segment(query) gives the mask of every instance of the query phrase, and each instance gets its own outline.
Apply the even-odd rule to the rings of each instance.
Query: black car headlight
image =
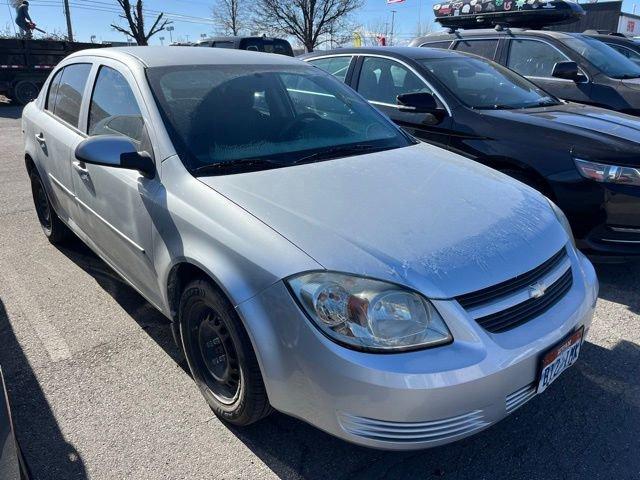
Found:
[[[635,185],[640,186],[640,168],[625,166],[620,166],[593,162],[576,158],[574,161],[581,175],[586,178],[597,182],[628,185]]]

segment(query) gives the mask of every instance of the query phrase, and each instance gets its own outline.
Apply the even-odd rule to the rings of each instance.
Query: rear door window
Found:
[[[53,113],[61,119],[74,127],[78,127],[79,121],[80,110],[82,102],[82,98],[87,80],[91,69],[91,64],[82,63],[84,64],[74,64],[66,66],[63,71],[57,92],[55,105]]]
[[[477,55],[486,58],[494,60],[498,44],[498,39],[488,39],[486,40],[461,40],[455,43],[455,50]]]
[[[353,56],[339,56],[337,57],[330,57],[311,60],[308,62],[326,71],[344,82]]]
[[[551,45],[541,41],[526,39],[511,39],[508,58],[506,66],[511,69],[524,76],[528,76],[546,78],[552,78],[553,69],[556,63],[561,62],[570,61],[570,59],[557,49]]]

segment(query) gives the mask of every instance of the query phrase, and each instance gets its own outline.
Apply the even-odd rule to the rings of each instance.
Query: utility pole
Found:
[[[64,9],[66,18],[67,28],[67,35],[69,43],[74,41],[73,36],[72,28],[70,11],[69,2],[68,0],[64,0]]]
[[[392,10],[391,30],[390,33],[390,40],[389,44],[390,46],[393,45],[394,37],[394,22],[396,10]]]

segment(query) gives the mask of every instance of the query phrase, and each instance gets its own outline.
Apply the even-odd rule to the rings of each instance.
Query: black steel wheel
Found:
[[[39,222],[44,233],[51,243],[56,244],[61,242],[69,237],[70,232],[66,226],[58,217],[52,206],[42,181],[38,173],[34,171],[30,175],[33,200]]]
[[[271,410],[258,363],[249,338],[234,309],[221,292],[205,279],[198,279],[187,285],[181,297],[178,317],[183,348],[192,374],[203,395],[213,410],[221,419],[236,425],[247,425],[260,419],[269,414]]]

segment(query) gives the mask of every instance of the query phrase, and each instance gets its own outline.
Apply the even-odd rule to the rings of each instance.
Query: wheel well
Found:
[[[542,193],[553,200],[555,196],[552,188],[548,181],[539,173],[535,170],[527,166],[506,158],[495,158],[489,157],[481,160],[482,163],[487,166],[502,172],[506,170],[519,171],[531,178],[542,187]],[[537,187],[532,185],[533,189]]]
[[[33,174],[31,173],[38,170],[37,169],[35,163],[31,157],[29,154],[25,155],[25,166],[28,173],[29,175]]]
[[[192,280],[199,278],[205,279],[209,281],[216,287],[222,291],[217,283],[211,276],[199,267],[191,263],[183,262],[173,266],[169,274],[167,285],[167,292],[171,315],[172,319],[177,319],[177,314],[179,306],[180,298],[185,286]]]

